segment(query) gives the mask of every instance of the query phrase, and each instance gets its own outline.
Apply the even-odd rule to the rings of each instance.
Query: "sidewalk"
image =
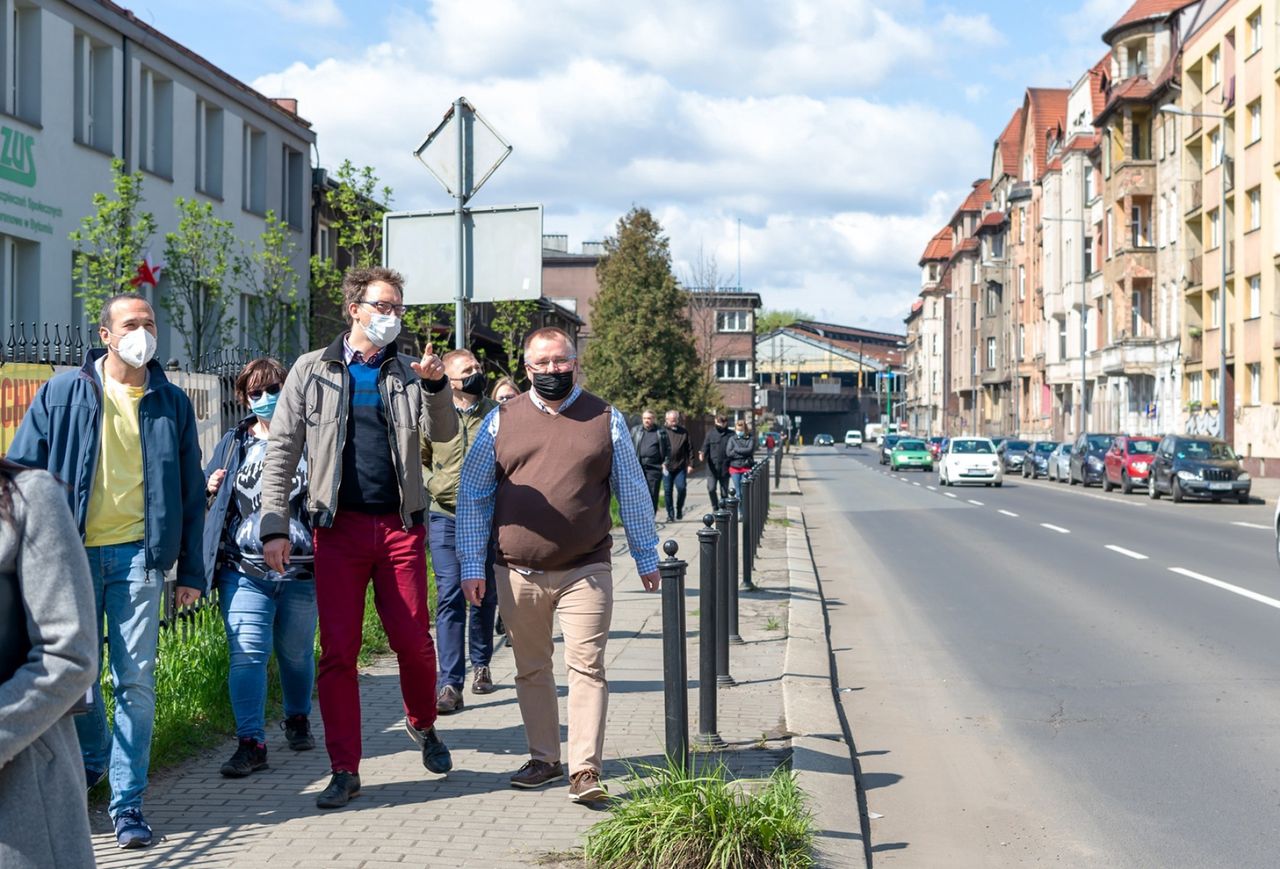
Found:
[[[271,768],[244,780],[223,779],[217,769],[234,748],[232,741],[154,779],[145,806],[158,843],[146,851],[117,851],[104,811],[92,814],[99,867],[329,867],[436,866],[463,867],[581,865],[572,850],[581,846],[584,832],[604,815],[568,801],[566,784],[531,793],[511,789],[507,780],[528,757],[513,686],[514,664],[505,643],[496,653],[491,666],[498,691],[484,698],[467,692],[465,712],[439,720],[439,731],[453,753],[454,771],[444,781],[427,781],[417,748],[405,734],[394,657],[361,673],[365,739],[361,795],[343,810],[320,812],[313,799],[328,781],[328,767],[318,706],[312,718],[319,745],[315,752],[293,753],[274,731],[268,737]],[[800,510],[777,505],[767,526],[754,579],[761,591],[740,597],[740,631],[745,644],[731,647],[731,671],[737,686],[719,689],[719,733],[730,746],[721,755],[732,773],[743,778],[763,777],[791,759],[790,731],[807,732],[796,721],[788,724],[781,685],[791,662],[788,651],[790,566],[804,567],[807,553]],[[611,794],[625,793],[626,763],[663,762],[664,726],[660,595],[643,593],[631,556],[620,546],[615,549],[615,608],[608,652],[611,695],[603,772]],[[689,562],[686,595],[691,735],[697,734],[698,572],[696,531],[708,506],[704,482],[700,477],[690,483],[686,520],[660,528],[660,540],[676,539],[680,558]],[[557,650],[557,681],[560,686],[562,734],[566,724],[564,668]],[[785,460],[782,493],[795,489],[792,462]],[[847,813],[854,792],[851,778],[837,808]],[[860,857],[858,843],[845,841],[842,846]]]

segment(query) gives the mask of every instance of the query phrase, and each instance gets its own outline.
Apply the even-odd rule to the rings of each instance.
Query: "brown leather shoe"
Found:
[[[592,769],[584,769],[572,774],[570,778],[569,799],[575,802],[582,803],[597,802],[608,798],[608,793],[601,783],[598,772]]]
[[[462,711],[464,704],[462,693],[452,686],[447,685],[439,691],[437,702],[437,713],[443,715],[453,714]]]
[[[513,787],[524,789],[534,789],[550,783],[562,780],[564,776],[563,766],[560,762],[548,763],[536,760],[529,760],[511,777],[510,782]]]
[[[483,695],[493,693],[495,689],[491,676],[489,667],[476,667],[472,688],[473,693]]]

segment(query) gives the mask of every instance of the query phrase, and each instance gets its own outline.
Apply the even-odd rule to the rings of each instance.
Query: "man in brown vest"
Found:
[[[528,335],[523,356],[533,388],[489,413],[464,461],[458,500],[457,544],[464,594],[475,606],[483,597],[489,537],[496,539],[495,577],[502,619],[509,629],[517,669],[516,690],[532,758],[510,779],[514,787],[532,789],[563,779],[557,696],[553,673],[553,615],[559,613],[568,678],[570,800],[590,803],[608,795],[600,782],[608,692],[603,658],[613,605],[610,494],[616,494],[628,543],[646,591],[659,588],[657,537],[649,494],[623,415],[575,383],[576,357],[572,340],[561,329],[542,328]]]

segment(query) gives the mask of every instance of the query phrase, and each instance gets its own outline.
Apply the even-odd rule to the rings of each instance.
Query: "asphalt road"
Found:
[[[935,473],[884,473],[871,449],[810,448],[797,461],[811,539],[828,603],[842,698],[860,756],[872,819],[875,863],[911,866],[1280,866],[1280,583],[1269,504],[1173,503],[1013,477],[1002,487],[938,487]]]

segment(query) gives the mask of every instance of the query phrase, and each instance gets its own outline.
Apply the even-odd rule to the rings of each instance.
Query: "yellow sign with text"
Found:
[[[26,413],[39,389],[55,372],[54,366],[46,364],[24,363],[10,363],[0,366],[0,456],[7,452]]]

